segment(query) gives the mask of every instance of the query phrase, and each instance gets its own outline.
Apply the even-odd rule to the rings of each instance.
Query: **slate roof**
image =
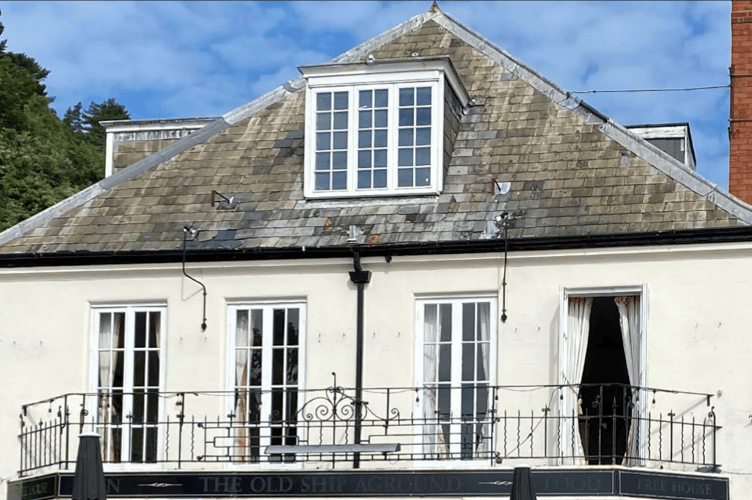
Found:
[[[543,236],[597,235],[743,226],[752,224],[752,209],[645,141],[618,125],[434,7],[336,58],[331,62],[364,62],[369,53],[378,59],[405,58],[416,52],[425,57],[449,55],[474,103],[462,117],[441,195],[341,200],[306,200],[303,196],[303,177],[305,80],[296,78],[263,97],[228,113],[199,131],[0,234],[0,253],[119,252],[174,250],[182,247],[184,225],[201,229],[198,246],[208,249],[229,249],[346,246],[350,227],[355,225],[359,243],[367,245],[478,240],[489,237],[489,221],[504,210],[515,215],[508,237],[520,239]],[[234,198],[232,209],[222,203],[212,207],[212,190]],[[508,194],[495,194],[492,180],[511,183]]]

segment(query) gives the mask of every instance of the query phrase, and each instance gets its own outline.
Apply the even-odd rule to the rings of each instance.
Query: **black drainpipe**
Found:
[[[364,285],[370,282],[371,275],[371,271],[365,271],[361,268],[359,252],[354,251],[354,270],[349,273],[351,282],[357,285],[357,329],[356,354],[355,408],[354,437],[354,444],[360,444],[361,436],[362,402],[363,374],[363,351],[364,329]],[[353,468],[359,469],[360,456],[359,452],[354,452]]]

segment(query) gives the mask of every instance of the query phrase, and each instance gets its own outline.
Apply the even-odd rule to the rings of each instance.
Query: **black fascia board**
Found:
[[[352,258],[353,252],[358,251],[361,257],[383,257],[491,253],[504,251],[504,240],[499,238],[486,240],[459,240],[443,242],[399,243],[372,245],[348,245],[317,247],[305,246],[277,248],[263,247],[232,249],[188,249],[185,256],[187,262],[228,262],[232,261],[343,258]],[[752,226],[632,233],[619,233],[592,235],[513,238],[508,239],[509,252],[570,250],[587,249],[747,242],[752,242]],[[174,263],[182,262],[184,254],[182,248],[171,250],[150,251],[66,252],[7,254],[0,254],[0,268],[105,265]]]

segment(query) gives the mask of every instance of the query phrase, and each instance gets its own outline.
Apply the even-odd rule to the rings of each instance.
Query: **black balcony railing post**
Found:
[[[179,412],[177,416],[179,421],[178,438],[178,458],[177,460],[178,468],[181,468],[182,462],[182,452],[183,430],[184,421],[185,413],[185,397],[184,393],[178,393],[177,396],[178,400],[176,404],[179,408]]]
[[[712,460],[713,472],[717,472],[718,468],[716,453],[716,440],[717,432],[718,428],[716,424],[716,416],[714,412],[714,406],[712,406],[709,415],[710,420],[711,418],[712,432]]]
[[[674,427],[673,418],[675,414],[672,409],[668,414],[670,419],[669,424],[669,442],[670,440],[669,447],[669,462],[673,462],[674,458],[673,451],[673,440],[674,442],[673,435]]]
[[[64,411],[64,418],[65,440],[65,463],[64,467],[67,471],[69,462],[69,445],[70,447],[69,439],[70,441],[69,430],[70,427],[69,422],[69,417],[70,413],[68,403],[68,396],[67,393],[64,397],[63,405]]]

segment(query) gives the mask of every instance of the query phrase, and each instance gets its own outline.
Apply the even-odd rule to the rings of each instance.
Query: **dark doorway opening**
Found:
[[[622,464],[627,446],[632,404],[629,378],[619,318],[619,312],[613,297],[594,297],[592,305],[588,343],[579,397],[581,402],[580,432],[587,461],[590,465]]]

